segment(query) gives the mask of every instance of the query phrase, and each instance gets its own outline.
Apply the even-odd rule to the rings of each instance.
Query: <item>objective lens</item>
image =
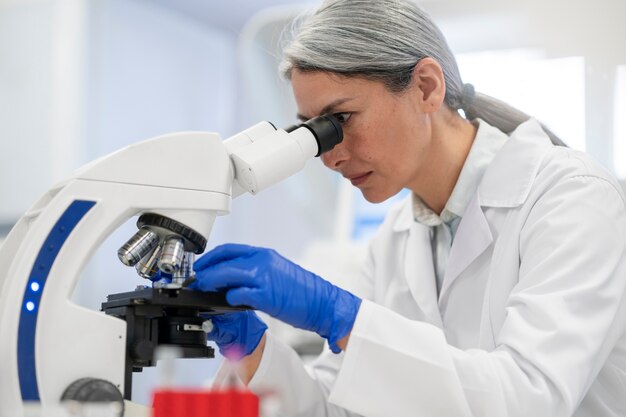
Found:
[[[145,227],[142,227],[139,231],[124,244],[118,251],[118,257],[122,263],[128,266],[133,266],[139,262],[140,260],[157,246],[159,242],[159,238],[157,234]]]
[[[138,275],[144,278],[149,279],[155,275],[158,270],[158,262],[161,252],[161,247],[157,246],[151,253],[145,256],[135,265]]]
[[[193,265],[195,258],[195,254],[192,252],[185,252],[183,258],[180,269],[172,274],[172,282],[178,284],[182,285],[187,279],[193,277],[195,274],[193,269]]]
[[[182,239],[176,236],[170,236],[165,241],[160,258],[158,262],[158,267],[165,273],[173,274],[181,268],[184,254],[184,244]]]

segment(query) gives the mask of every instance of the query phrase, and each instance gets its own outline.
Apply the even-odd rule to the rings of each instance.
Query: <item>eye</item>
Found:
[[[347,112],[342,112],[344,113],[337,113],[333,114],[338,120],[341,124],[343,124],[347,123],[351,116],[351,113]]]

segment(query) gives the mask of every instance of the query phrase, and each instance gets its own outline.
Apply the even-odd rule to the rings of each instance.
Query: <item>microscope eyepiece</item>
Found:
[[[311,131],[315,137],[318,145],[318,153],[314,156],[318,156],[332,149],[343,140],[343,131],[340,123],[334,115],[330,114],[325,114],[308,120],[297,127],[305,127]]]

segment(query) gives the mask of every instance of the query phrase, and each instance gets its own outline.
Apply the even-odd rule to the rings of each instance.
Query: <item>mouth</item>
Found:
[[[368,172],[345,177],[351,182],[353,186],[358,186],[364,183],[369,177],[372,173],[372,171]]]

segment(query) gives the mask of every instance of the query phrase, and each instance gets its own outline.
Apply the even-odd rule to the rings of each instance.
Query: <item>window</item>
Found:
[[[502,100],[525,112],[541,121],[563,140],[570,147],[585,151],[585,98],[584,94],[585,78],[585,63],[583,57],[572,57],[553,59],[545,59],[539,51],[523,49],[500,51],[489,51],[459,54],[456,56],[463,81],[474,85],[476,90]]]

